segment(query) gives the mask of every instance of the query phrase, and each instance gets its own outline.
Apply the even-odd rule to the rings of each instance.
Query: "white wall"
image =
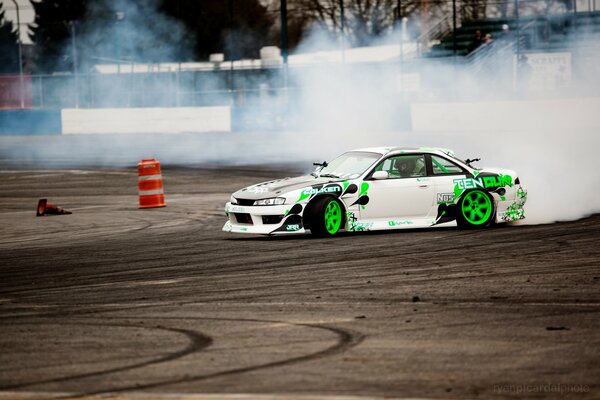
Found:
[[[124,133],[128,134],[137,133],[147,134],[162,133],[172,134],[177,133],[222,132],[231,132],[231,114],[229,106],[220,106],[218,107],[190,107],[168,108],[130,108],[108,109],[62,109],[62,134],[115,134]]]
[[[430,132],[439,131],[483,131],[487,132],[494,131],[521,131],[531,129],[559,129],[569,131],[584,129],[600,129],[600,98],[581,98],[575,99],[497,102],[412,103],[411,108],[412,127],[414,131],[426,131]]]

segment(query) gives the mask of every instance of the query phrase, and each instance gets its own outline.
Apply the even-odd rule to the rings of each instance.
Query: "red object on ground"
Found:
[[[61,215],[72,214],[72,213],[63,209],[52,204],[47,202],[47,199],[40,199],[38,203],[36,212],[36,216],[53,215]]]
[[[166,206],[165,202],[160,164],[157,160],[152,158],[153,159],[145,159],[138,163],[138,179],[139,201],[139,208],[149,208],[162,207]]]

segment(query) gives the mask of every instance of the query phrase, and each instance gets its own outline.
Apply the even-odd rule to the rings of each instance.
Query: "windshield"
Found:
[[[368,152],[349,152],[343,154],[329,163],[328,166],[316,171],[320,176],[336,178],[353,179],[357,178],[363,173],[381,157],[381,154]]]

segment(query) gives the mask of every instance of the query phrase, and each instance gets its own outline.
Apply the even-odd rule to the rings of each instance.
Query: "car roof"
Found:
[[[428,152],[433,153],[444,154],[454,156],[454,152],[452,150],[443,148],[413,147],[391,146],[389,147],[378,147],[364,148],[353,150],[354,151],[369,152],[378,153],[382,155],[394,154],[411,153],[417,153]]]

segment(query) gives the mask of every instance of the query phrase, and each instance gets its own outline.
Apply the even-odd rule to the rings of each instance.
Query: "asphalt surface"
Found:
[[[509,226],[479,231],[444,229],[345,234],[335,238],[236,236],[222,232],[224,204],[234,190],[249,184],[295,174],[293,168],[246,167],[221,169],[163,169],[168,207],[138,211],[136,170],[0,170],[0,399],[69,398],[162,399],[380,397],[454,399],[553,398],[592,399],[600,396],[600,215],[568,223],[533,226]],[[36,201],[42,197],[70,211],[72,215],[35,217]]]

